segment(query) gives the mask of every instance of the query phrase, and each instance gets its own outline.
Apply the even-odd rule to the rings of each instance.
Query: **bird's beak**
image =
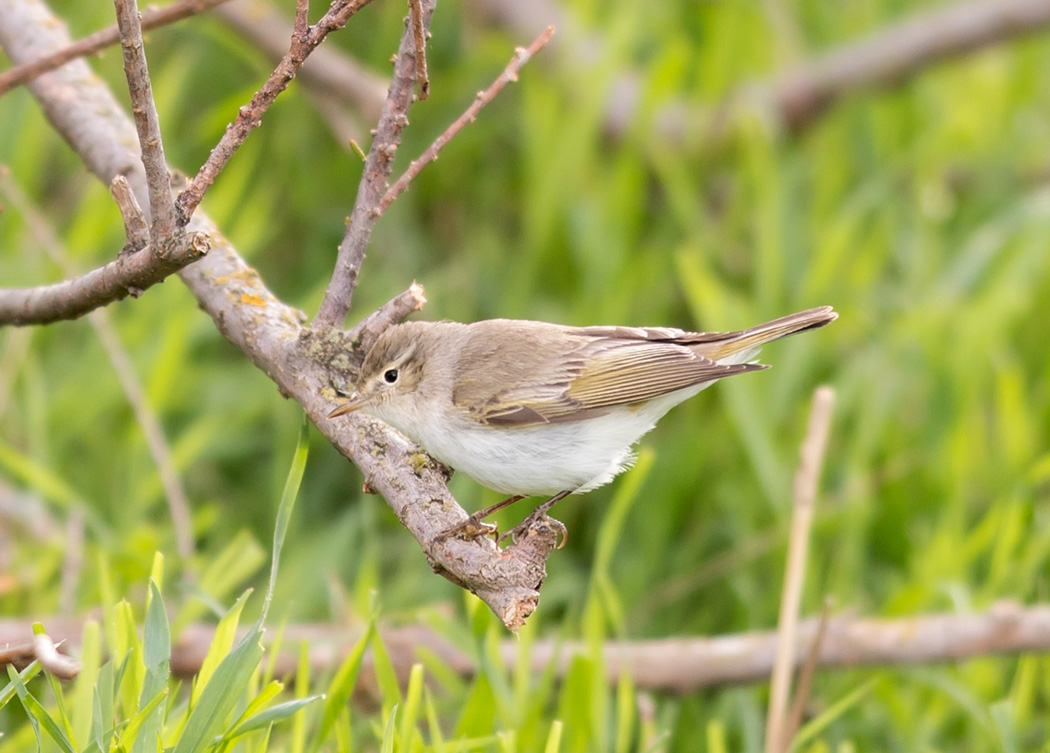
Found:
[[[333,418],[353,412],[363,407],[371,400],[371,396],[363,395],[357,395],[328,414],[327,418]]]

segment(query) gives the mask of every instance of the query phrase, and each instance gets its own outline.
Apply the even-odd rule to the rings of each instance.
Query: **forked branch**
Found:
[[[501,552],[492,541],[438,540],[439,534],[468,516],[447,491],[446,469],[431,463],[417,448],[387,426],[358,415],[337,422],[324,419],[337,402],[335,386],[353,378],[353,364],[362,342],[375,332],[358,332],[358,341],[335,329],[309,330],[303,326],[305,316],[278,300],[202,212],[194,212],[187,229],[191,238],[199,232],[215,239],[211,253],[179,274],[221,332],[276,383],[283,394],[295,400],[335,446],[359,467],[368,483],[383,495],[406,528],[419,541],[434,569],[450,580],[478,594],[511,630],[521,626],[537,605],[546,559],[557,543],[555,536],[534,535]],[[140,202],[147,195],[143,169],[128,146],[136,138],[134,129],[105,85],[79,60],[33,81],[29,86],[51,123],[99,178],[108,184],[116,174],[125,174]],[[42,3],[0,0],[0,43],[15,63],[39,57],[69,44],[65,30]],[[373,323],[378,328],[421,301],[421,291],[411,291],[385,307]]]

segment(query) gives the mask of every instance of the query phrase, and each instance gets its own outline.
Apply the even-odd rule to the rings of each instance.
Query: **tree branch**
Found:
[[[202,258],[209,250],[211,241],[206,235],[194,232],[182,239],[171,251],[167,259],[159,259],[153,252],[153,246],[148,246],[136,252],[120,256],[115,260],[78,277],[53,284],[31,288],[9,289],[0,288],[0,326],[10,324],[18,325],[45,324],[61,320],[77,318],[97,308],[131,295],[135,298],[148,288],[188,265]]]
[[[0,74],[0,95],[42,74],[60,67],[71,60],[89,56],[117,43],[120,38],[119,27],[115,25],[99,31],[49,55],[16,66]],[[141,25],[143,30],[149,30],[173,23],[193,15],[198,14],[228,0],[180,0],[162,8],[149,8],[141,14]]]
[[[822,670],[847,670],[870,666],[908,666],[960,661],[987,656],[1050,651],[1050,604],[1025,607],[1015,602],[1000,602],[984,613],[963,614],[943,613],[896,619],[833,618],[826,622],[816,663]],[[776,631],[756,631],[708,638],[675,638],[644,641],[610,641],[602,647],[606,679],[612,687],[628,672],[636,688],[686,696],[704,688],[767,682],[777,650]],[[325,625],[288,625],[281,634],[284,648],[275,660],[275,676],[284,677],[294,673],[298,662],[298,645],[305,641],[310,647],[310,666],[319,674],[339,665],[361,635],[359,631]],[[458,674],[471,677],[478,669],[471,659],[446,639],[424,626],[381,628],[381,636],[400,680],[405,683],[419,648],[425,648]],[[198,624],[188,626],[172,645],[171,673],[185,678],[197,674],[214,634],[214,626]],[[536,640],[531,647],[531,669],[537,676],[554,664],[556,677],[566,678],[575,656],[588,656],[594,648],[581,641]],[[32,629],[28,620],[0,620],[0,646],[8,646],[7,653],[0,652],[0,664],[24,662],[32,658],[26,646],[31,643]],[[43,622],[50,636],[74,648],[82,635],[82,620],[48,619]],[[801,622],[796,639],[796,656],[803,656],[814,643],[821,624],[819,617]],[[516,639],[506,639],[498,647],[504,667],[515,667],[522,647]],[[372,670],[371,655],[367,655],[364,668]],[[363,675],[362,682],[368,688],[374,681]]]
[[[381,215],[378,206],[387,186],[386,181],[392,170],[394,157],[401,140],[401,133],[408,123],[407,111],[412,99],[418,69],[415,56],[415,38],[408,18],[395,59],[391,85],[366,159],[353,210],[338,251],[335,265],[315,322],[316,327],[335,327],[341,325],[350,309],[353,294],[375,223]],[[427,0],[422,5],[424,31],[428,31],[436,0]]]
[[[336,402],[335,385],[353,381],[354,342],[337,330],[312,331],[303,327],[306,316],[278,300],[203,213],[196,212],[187,228],[214,238],[211,253],[179,274],[218,329],[278,385],[282,393],[297,401],[338,450],[359,467],[370,485],[380,493],[423,548],[433,568],[448,579],[478,594],[511,630],[520,627],[535,608],[545,575],[544,562],[558,542],[556,532],[538,532],[501,552],[490,539],[467,541],[451,538],[438,541],[440,533],[468,517],[447,490],[445,472],[399,434],[380,423],[359,415],[333,422],[325,418]],[[134,142],[134,130],[105,85],[78,61],[37,79],[29,86],[50,122],[99,178],[109,185],[115,175],[124,173],[140,201],[146,192],[142,169],[127,145]],[[21,0],[0,0],[0,42],[13,62],[31,59],[68,45],[67,31],[42,2],[26,3]]]

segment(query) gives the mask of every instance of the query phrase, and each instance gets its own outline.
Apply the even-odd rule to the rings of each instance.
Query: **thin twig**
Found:
[[[416,76],[418,87],[418,99],[422,101],[427,99],[429,95],[429,83],[426,54],[426,40],[428,33],[424,27],[423,14],[420,0],[409,0],[410,16],[415,46]]]
[[[349,339],[359,341],[360,349],[364,354],[386,328],[403,320],[412,313],[422,309],[426,301],[423,287],[414,281],[410,287],[387,302],[352,328],[346,332]]]
[[[125,176],[119,175],[113,179],[110,188],[110,192],[114,199],[122,216],[125,228],[126,242],[120,254],[132,253],[143,249],[149,241],[149,227],[145,220],[141,209],[135,197]]]
[[[57,68],[72,60],[95,54],[119,41],[120,37],[119,27],[115,25],[94,33],[54,53],[14,67],[0,74],[0,95],[41,75]],[[147,8],[141,15],[142,30],[155,29],[203,12],[228,0],[180,0],[162,8]]]
[[[227,126],[225,133],[189,185],[180,195],[176,203],[180,225],[186,225],[210,185],[254,129],[260,125],[262,117],[280,93],[284,91],[313,50],[332,32],[344,27],[350,18],[373,0],[333,0],[325,15],[303,35],[294,34],[288,51],[262,86],[247,105],[241,107],[235,120]]]
[[[296,0],[296,12],[293,30],[294,36],[302,38],[307,34],[309,25],[309,0]]]
[[[804,579],[806,556],[818,481],[828,434],[834,397],[833,388],[823,385],[815,391],[808,429],[801,451],[801,459],[795,479],[793,512],[778,630],[778,648],[772,672],[766,743],[766,753],[780,753],[786,749],[785,731],[791,676],[795,663],[795,648],[799,609]]]
[[[832,598],[828,597],[823,604],[816,633],[805,661],[800,671],[795,691],[784,732],[786,747],[790,746],[800,728],[811,690],[813,678],[815,674],[826,635],[831,613]]]
[[[401,176],[384,194],[378,205],[379,212],[383,213],[398,196],[406,190],[409,184],[422,170],[426,165],[436,160],[439,152],[453,137],[467,125],[473,122],[480,110],[493,100],[507,84],[517,81],[518,74],[524,65],[541,49],[548,43],[555,31],[554,26],[549,26],[526,48],[517,48],[514,56],[504,70],[486,90],[479,92],[475,99],[459,118],[450,125],[427,149],[418,159],[413,161]]]
[[[412,101],[412,92],[416,76],[416,60],[413,54],[415,39],[408,19],[395,59],[391,83],[360,180],[354,206],[343,238],[340,244],[335,265],[315,322],[319,327],[337,327],[345,318],[350,309],[353,293],[375,223],[382,214],[378,207],[387,186],[386,181],[392,170],[394,156],[400,143],[402,131],[408,123],[407,111]],[[422,6],[424,27],[428,29],[436,0],[423,0]]]
[[[175,231],[175,208],[167,162],[165,158],[159,123],[159,119],[152,93],[152,87],[145,56],[140,16],[136,0],[115,0],[117,22],[120,29],[125,73],[132,105],[133,118],[136,125],[149,194],[150,214],[150,237],[153,253],[162,260],[172,251],[170,242]]]

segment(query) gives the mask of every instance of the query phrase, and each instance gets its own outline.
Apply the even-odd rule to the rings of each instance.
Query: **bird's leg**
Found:
[[[573,490],[566,490],[555,495],[538,506],[515,527],[498,538],[497,544],[510,537],[515,543],[519,536],[523,535],[536,523],[544,519],[556,529],[560,535],[561,542],[558,548],[563,547],[567,541],[568,532],[564,524],[549,517],[547,512],[560,500],[571,494]]]
[[[442,532],[436,537],[439,542],[453,536],[465,538],[473,538],[498,533],[495,524],[484,523],[483,519],[504,508],[509,506],[518,501],[523,500],[524,496],[514,495],[488,507],[471,514],[465,521],[449,528]]]

